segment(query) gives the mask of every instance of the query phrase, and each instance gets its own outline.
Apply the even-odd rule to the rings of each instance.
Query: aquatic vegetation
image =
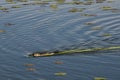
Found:
[[[0,10],[8,10],[8,8],[2,7],[1,5]]]
[[[16,2],[9,2],[9,4],[16,4]]]
[[[18,0],[16,1],[23,2],[28,2],[28,0]]]
[[[72,8],[72,9],[68,11],[70,12],[76,12],[80,11],[76,8]]]
[[[2,10],[4,12],[9,12],[8,8],[7,8],[0,6],[0,10]]]
[[[58,7],[57,4],[51,4],[50,7],[51,8],[55,10],[59,8]]]
[[[95,26],[97,27],[93,27],[90,29],[95,30],[101,30],[103,28],[99,26]]]
[[[21,8],[21,6],[17,5],[15,6],[10,7],[12,8]]]
[[[118,69],[120,65],[119,62],[119,55],[120,47],[114,46],[109,45],[120,45],[119,36],[120,38],[119,32],[120,28],[119,27],[119,13],[116,14],[111,12],[119,12],[119,7],[119,3],[114,3],[114,5],[110,4],[106,2],[102,4],[97,4],[95,3],[91,5],[84,5],[84,2],[69,2],[67,5],[65,2],[55,3],[56,1],[47,5],[44,5],[48,2],[41,2],[37,0],[27,0],[31,2],[17,2],[17,0],[13,0],[18,4],[9,4],[10,2],[0,2],[1,6],[8,8],[8,10],[0,10],[1,22],[1,29],[5,29],[5,32],[0,30],[1,44],[0,48],[1,50],[1,61],[5,61],[1,63],[1,73],[3,76],[0,77],[0,79],[5,80],[9,80],[6,78],[10,78],[10,80],[16,80],[14,79],[23,80],[73,80],[77,79],[84,80],[84,79],[91,80],[108,80],[104,77],[106,76],[112,80],[116,80],[117,76],[119,79],[119,73]],[[104,6],[114,6],[108,12],[102,10],[97,8]],[[111,37],[102,37],[104,33],[108,33],[112,34],[112,37],[109,35],[104,35],[105,36],[109,36]],[[40,52],[45,50],[51,50],[42,54]],[[20,7],[14,7],[19,4],[22,8],[16,9]],[[25,55],[29,56],[28,58],[23,56]],[[9,9],[10,13],[3,13],[8,12]],[[116,10],[114,7],[118,7]],[[104,47],[108,45],[110,47]],[[6,76],[4,79],[4,74]],[[78,0],[81,1],[83,0]]]
[[[0,30],[0,34],[1,33],[5,32],[5,30]]]
[[[108,3],[112,3],[116,1],[113,0],[107,0]]]
[[[63,4],[65,1],[66,0],[56,0],[58,4]]]
[[[85,5],[93,5],[91,4],[95,2],[92,1],[88,1],[83,3]]]
[[[81,9],[75,8],[70,9],[68,12],[82,12],[86,9],[84,8],[79,8]]]
[[[96,3],[102,3],[106,0],[96,0]]]
[[[107,80],[107,78],[101,77],[95,77],[94,80]]]
[[[73,1],[73,4],[80,5],[80,4],[84,4],[84,3],[79,1],[75,1],[74,3]]]
[[[58,73],[54,73],[54,75],[59,76],[64,76],[68,74],[64,72],[56,72]]]
[[[39,1],[35,1],[31,4],[33,5],[37,5],[40,4],[44,5],[45,3],[46,2]]]
[[[102,35],[105,37],[110,36],[112,36],[112,34],[106,33]]]
[[[29,5],[45,5],[49,4],[48,1],[35,0],[35,2],[34,0],[31,4],[30,2]],[[27,2],[26,4],[28,5]]]
[[[83,12],[83,9],[81,9],[77,12]]]
[[[6,0],[6,2],[8,2],[10,4],[15,4],[17,3],[12,0]]]
[[[66,2],[63,4],[76,4],[73,2]]]
[[[88,16],[86,17],[93,16],[98,16],[95,14],[81,14],[81,16]]]
[[[104,6],[100,8],[103,10],[110,10],[114,9],[110,6]]]
[[[120,9],[112,9],[111,12],[115,13],[119,13],[120,11]]]
[[[13,2],[13,0],[6,0],[6,2]]]
[[[116,8],[112,8],[111,6],[104,6],[99,9],[102,9],[103,11],[107,11],[110,10],[114,12],[115,10],[116,12],[120,10]]]

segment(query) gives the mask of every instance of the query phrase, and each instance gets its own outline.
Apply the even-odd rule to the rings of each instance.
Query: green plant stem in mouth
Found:
[[[101,48],[97,48],[85,49],[80,49],[68,50],[58,52],[57,54],[62,54],[73,53],[86,52],[99,51],[105,50],[109,50],[120,49],[120,46],[112,46],[114,47],[109,47]]]
[[[30,57],[44,57],[51,56],[62,55],[66,54],[79,53],[91,52],[100,51],[113,50],[120,49],[120,46],[112,46],[110,47],[102,47],[94,48],[82,49],[78,49],[68,50],[60,51],[46,52],[37,52],[27,55]]]

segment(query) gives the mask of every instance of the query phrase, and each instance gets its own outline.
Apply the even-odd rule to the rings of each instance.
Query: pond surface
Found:
[[[96,77],[104,77],[108,79],[109,80],[120,80],[120,50],[104,51],[89,53],[85,54],[81,54],[65,55],[48,57],[30,58],[26,58],[25,55],[38,51],[60,50],[70,48],[84,48],[114,46],[120,46],[120,12],[113,13],[111,10],[104,11],[100,9],[100,7],[105,6],[110,6],[114,8],[120,9],[120,1],[118,0],[112,3],[108,3],[106,0],[104,3],[94,3],[91,5],[78,5],[72,4],[66,5],[68,4],[59,5],[57,10],[54,10],[49,7],[49,5],[23,5],[20,3],[13,4],[9,4],[3,0],[1,0],[0,5],[9,9],[9,12],[4,12],[0,9],[0,30],[5,30],[5,32],[0,32],[0,79],[3,80],[93,80],[95,76]],[[68,12],[71,8],[75,8],[74,7],[79,9],[80,8],[84,8],[86,9],[82,12]],[[64,72],[68,74],[64,76],[56,76],[53,74],[57,72]],[[20,8],[9,8],[13,5],[18,5],[22,7]],[[80,14],[94,14],[98,16],[84,16]],[[60,61],[64,63],[62,64],[55,64],[56,61]],[[34,66],[26,66],[23,64],[34,64]],[[91,25],[87,25],[86,23],[92,23]]]

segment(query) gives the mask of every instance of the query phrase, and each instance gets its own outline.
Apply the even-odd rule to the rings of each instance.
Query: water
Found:
[[[94,54],[90,53],[86,54],[81,54],[65,55],[48,57],[32,58],[27,58],[23,55],[26,55],[33,52],[40,51],[51,50],[71,48],[89,48],[94,47],[115,46],[119,46],[120,44],[120,32],[119,34],[120,28],[120,13],[113,13],[110,11],[103,11],[98,7],[107,6],[112,6],[112,7],[120,9],[119,5],[120,1],[118,0],[113,3],[109,3],[105,2],[100,4],[87,5],[87,6],[83,5],[79,6],[80,5],[61,5],[59,6],[59,10],[55,11],[51,9],[47,6],[34,5],[28,6],[30,5],[25,5],[18,9],[8,9],[11,11],[7,13],[0,11],[0,29],[6,30],[6,32],[4,33],[0,33],[0,80],[93,80],[94,77],[105,77],[109,80],[119,80],[120,78],[120,68],[119,70],[120,65],[119,60],[120,62],[120,53],[119,55],[120,50],[95,52]],[[84,12],[69,13],[68,10],[75,6],[79,8],[87,8]],[[23,65],[27,63],[31,63],[35,65],[32,67],[36,69],[36,71],[29,71],[25,70],[29,67]],[[95,17],[93,16],[89,17],[81,16],[81,13],[88,13],[95,14],[99,15]],[[57,72],[65,72],[68,74],[65,76],[56,76],[53,74]],[[1,0],[0,5],[7,7],[14,5],[15,4],[8,4],[2,0]],[[63,62],[65,64],[57,65],[53,63],[58,60],[59,60]],[[98,26],[102,28],[99,30],[93,30],[91,29],[95,27]],[[93,22],[96,24],[90,25],[85,25],[86,22]],[[5,26],[6,23],[13,23],[14,25],[9,26]],[[113,36],[103,36],[103,34],[110,34]],[[19,4],[21,3],[16,3]]]

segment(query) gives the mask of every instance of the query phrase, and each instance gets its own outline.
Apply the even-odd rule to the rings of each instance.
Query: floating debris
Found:
[[[120,12],[120,9],[112,9],[111,12],[116,13]]]
[[[34,66],[34,64],[29,63],[25,63],[27,64],[24,64],[24,66],[28,66],[29,67]]]
[[[55,64],[62,64],[64,63],[60,61],[56,61]]]
[[[3,25],[7,26],[11,26],[15,24],[10,23],[6,23]]]
[[[94,80],[107,80],[107,78],[101,77],[95,77]]]
[[[2,12],[9,12],[9,10],[2,10]]]
[[[5,30],[0,30],[0,34],[1,33],[5,32]]]
[[[58,73],[54,73],[54,75],[59,76],[64,76],[68,74],[64,72],[56,72]]]
[[[84,24],[88,25],[92,25],[96,23],[92,22],[87,22]]]
[[[21,4],[24,5],[31,5],[27,3],[23,3],[25,4]]]
[[[28,68],[25,70],[30,71],[35,71],[37,69],[33,68]]]

